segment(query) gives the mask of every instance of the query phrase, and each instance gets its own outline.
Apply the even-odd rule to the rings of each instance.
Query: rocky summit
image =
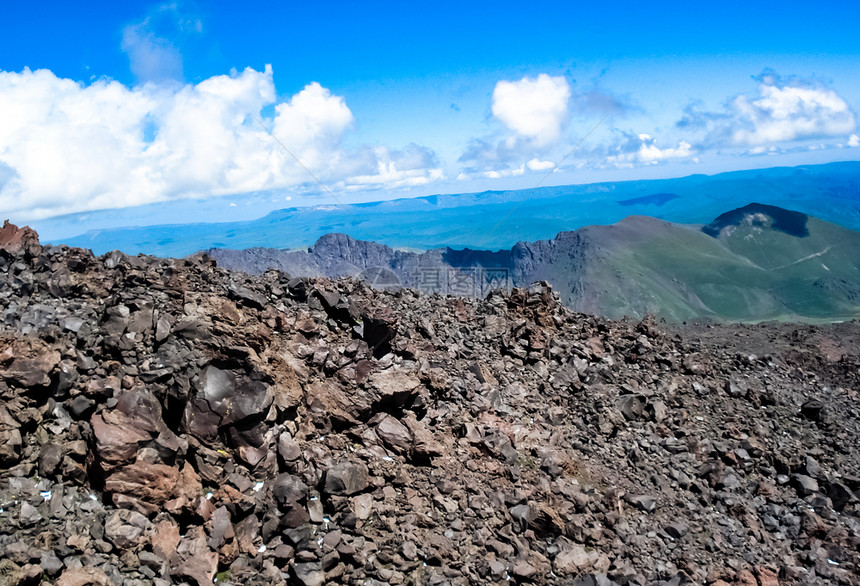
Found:
[[[643,321],[611,321],[571,312],[544,282],[474,299],[375,289],[352,279],[296,278],[274,270],[254,277],[222,270],[205,255],[176,261],[114,252],[98,257],[78,248],[41,246],[34,232],[5,225],[0,240],[0,584],[118,585],[159,584],[413,584],[740,585],[857,584],[860,577],[860,324],[669,326]]]

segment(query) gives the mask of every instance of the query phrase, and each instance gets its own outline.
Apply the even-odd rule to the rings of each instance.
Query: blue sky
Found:
[[[0,212],[22,221],[59,214],[217,195],[214,206],[263,198],[271,208],[323,201],[332,197],[309,177],[312,172],[342,202],[429,194],[683,175],[748,168],[859,159],[860,45],[856,40],[860,3],[726,2],[695,6],[688,3],[617,3],[601,8],[594,3],[316,2],[245,2],[240,3],[146,2],[104,3],[7,3],[0,11]]]

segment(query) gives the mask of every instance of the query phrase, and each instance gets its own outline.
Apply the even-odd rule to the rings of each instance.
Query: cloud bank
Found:
[[[856,145],[856,134],[851,134],[857,127],[856,117],[847,102],[834,90],[819,80],[781,76],[770,70],[753,78],[757,83],[756,92],[737,94],[725,100],[723,110],[703,111],[700,101],[689,104],[675,125],[675,132],[663,137],[663,141],[674,139],[675,146],[660,148],[655,137],[648,133],[616,132],[613,144],[591,148],[591,165],[598,166],[632,167],[638,165],[654,165],[672,160],[698,162],[700,154],[714,153],[750,156],[816,149],[850,147]]]
[[[747,148],[752,152],[759,152],[767,148],[809,140],[841,138],[846,139],[857,127],[856,116],[847,103],[836,91],[818,80],[781,76],[770,70],[766,70],[755,78],[758,84],[756,94],[739,94],[727,100],[723,110],[716,112],[702,112],[694,105],[688,106],[676,127],[692,131],[703,130],[707,131],[702,143],[706,148]]]
[[[735,98],[730,106],[734,114],[735,127],[731,130],[731,140],[735,145],[756,146],[781,142],[842,136],[853,131],[857,125],[854,115],[845,101],[834,90],[795,80],[784,80],[772,72],[760,76],[759,94],[755,99],[742,95]]]
[[[654,165],[670,159],[685,159],[693,157],[696,153],[691,144],[685,141],[680,141],[676,147],[658,148],[656,139],[650,135],[643,133],[639,134],[627,133],[623,141],[616,145],[611,153],[606,156],[606,162],[618,166],[630,166],[635,163]]]
[[[194,85],[148,83],[131,88],[112,80],[100,80],[88,85],[55,76],[50,70],[0,72],[0,213],[25,220],[88,210],[130,206],[174,199],[295,188],[313,180],[257,122],[256,118],[315,175],[333,189],[374,189],[382,187],[421,185],[444,177],[433,151],[415,144],[401,150],[379,147],[344,148],[342,139],[354,126],[354,118],[345,101],[317,83],[312,83],[286,101],[278,101],[270,65],[263,72],[252,69],[212,77]],[[274,116],[262,118],[262,110],[274,105]]]

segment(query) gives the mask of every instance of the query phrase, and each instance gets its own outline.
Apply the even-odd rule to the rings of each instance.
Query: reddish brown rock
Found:
[[[165,510],[175,514],[179,514],[183,512],[192,512],[197,508],[199,500],[202,498],[202,485],[200,477],[189,462],[185,462],[182,467],[172,498],[164,504]]]
[[[19,386],[25,387],[44,386],[50,383],[50,374],[59,363],[61,358],[60,353],[40,340],[0,338],[0,376],[9,383]]]
[[[199,586],[207,586],[211,585],[218,568],[218,554],[208,547],[206,538],[202,528],[197,527],[188,531],[180,541],[175,553],[171,557],[169,563],[170,574],[173,578],[186,579]]]
[[[23,441],[20,431],[20,424],[11,414],[5,405],[0,404],[0,464],[9,465],[18,461],[20,457],[20,451]]]
[[[369,409],[369,404],[361,397],[345,392],[331,381],[313,383],[305,389],[305,401],[311,413],[320,418],[328,418],[342,424],[356,424],[359,413]]]
[[[760,567],[755,571],[759,582],[759,586],[779,586],[778,574],[775,570],[765,567]]]
[[[80,567],[82,568],[66,569],[56,581],[56,586],[111,586],[111,582],[105,573],[101,570],[97,568],[87,567]]]
[[[134,420],[120,411],[113,410],[95,414],[91,417],[91,423],[96,440],[96,454],[103,467],[108,470],[134,461],[136,455],[142,443],[150,441],[153,437],[148,432],[138,429],[134,424]]]
[[[122,468],[118,469],[107,477],[105,484],[105,492],[128,496],[156,505],[162,505],[176,494],[177,484],[180,478],[180,471],[171,466],[141,462],[137,462]]]
[[[755,577],[751,571],[747,570],[743,570],[738,573],[737,578],[735,583],[740,586],[759,586],[757,581]]]
[[[32,258],[38,257],[42,250],[39,240],[38,234],[28,226],[21,228],[11,223],[7,220],[4,220],[4,224],[0,230],[0,249],[4,250],[14,256],[19,256],[26,255]]]
[[[396,450],[401,451],[407,450],[412,447],[413,438],[408,428],[395,418],[390,415],[384,414],[377,424],[375,430],[378,436],[390,447]]]
[[[171,518],[166,518],[156,523],[150,537],[153,552],[163,560],[169,560],[175,552],[180,542],[180,537],[179,526]]]

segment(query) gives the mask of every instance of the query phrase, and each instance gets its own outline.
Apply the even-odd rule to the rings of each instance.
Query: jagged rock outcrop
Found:
[[[860,413],[858,409],[860,325],[661,327],[653,320],[616,322],[570,312],[546,283],[475,299],[373,289],[356,280],[298,279],[273,270],[255,277],[224,271],[205,256],[177,261],[112,253],[96,258],[83,250],[60,247],[16,247],[0,246],[0,579],[16,585],[48,580],[60,584],[471,584],[856,584],[860,573]]]

